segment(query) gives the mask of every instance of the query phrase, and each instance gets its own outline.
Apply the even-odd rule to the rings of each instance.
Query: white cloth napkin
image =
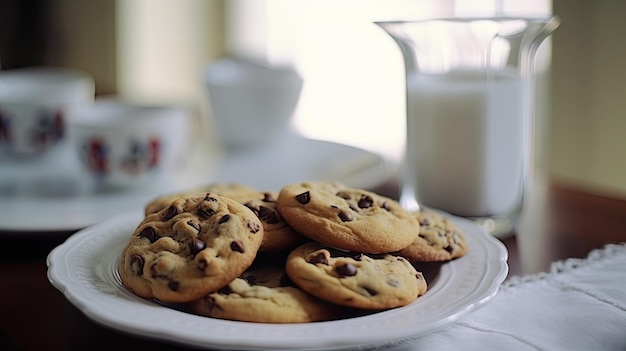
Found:
[[[508,350],[565,350],[606,351],[626,350],[626,243],[609,245],[590,253],[586,259],[570,259],[552,264],[550,272],[511,278],[504,282],[496,296],[482,308],[443,329],[413,339],[400,341],[392,345],[381,346],[376,349],[398,351],[421,350],[435,351],[440,350]]]

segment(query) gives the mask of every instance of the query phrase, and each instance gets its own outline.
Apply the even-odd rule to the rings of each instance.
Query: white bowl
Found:
[[[85,172],[90,175],[97,191],[110,191],[127,190],[139,187],[151,186],[167,180],[182,165],[189,143],[189,131],[190,117],[185,109],[175,106],[152,106],[127,102],[121,99],[98,99],[93,105],[71,110],[69,114],[69,134]]]
[[[303,83],[302,79],[298,73],[291,69],[272,66],[247,60],[230,58],[224,58],[215,61],[207,67],[204,78],[217,136],[225,148],[236,149],[260,145],[282,133],[289,127],[289,123],[299,98]]]
[[[88,74],[80,71],[68,69],[47,67],[35,67],[0,71],[0,159],[5,157],[13,159],[40,158],[48,153],[66,139],[66,116],[68,109],[87,104],[94,103],[95,85],[93,78]]]

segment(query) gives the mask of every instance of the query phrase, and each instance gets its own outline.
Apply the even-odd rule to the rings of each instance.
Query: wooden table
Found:
[[[173,345],[124,334],[99,325],[85,316],[48,282],[47,276],[46,257],[52,249],[63,242],[73,232],[31,233],[1,232],[0,237],[0,326],[0,350],[109,350],[119,347],[130,349],[170,350]],[[547,269],[550,262],[571,257],[584,257],[591,250],[612,242],[626,241],[626,201],[583,191],[574,187],[552,183],[548,187],[546,199],[547,218],[544,232],[527,234],[522,238],[514,234],[502,240],[510,252],[509,262],[511,275],[522,275],[522,266],[521,257],[526,257],[530,252],[535,264]],[[388,195],[393,195],[395,187],[388,185],[377,190]],[[522,239],[532,244],[525,246],[526,256],[519,254]]]

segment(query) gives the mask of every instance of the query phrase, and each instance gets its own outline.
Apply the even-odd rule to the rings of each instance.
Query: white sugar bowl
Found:
[[[216,130],[215,134],[227,151],[243,149],[261,146],[289,131],[291,119],[298,102],[303,85],[303,80],[295,70],[289,68],[274,66],[250,60],[235,58],[222,58],[211,63],[206,69],[204,76],[204,80],[208,95],[208,100],[213,114],[214,124]]]

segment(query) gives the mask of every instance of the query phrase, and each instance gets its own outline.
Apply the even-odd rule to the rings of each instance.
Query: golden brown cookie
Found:
[[[277,199],[276,208],[290,226],[310,239],[335,248],[368,253],[385,253],[399,250],[411,244],[417,235],[418,222],[411,214],[402,208],[398,202],[383,196],[364,190],[349,188],[337,182],[305,182],[291,184],[282,188]]]
[[[251,264],[255,258],[263,238],[263,228],[257,216],[245,206],[231,199],[210,193],[202,196],[193,196],[177,197],[162,209],[146,216],[136,229],[123,252],[119,272],[124,286],[136,294],[146,298],[155,298],[165,302],[185,302],[197,299],[222,288],[245,271]]]
[[[422,274],[415,269],[406,259],[388,254],[365,254],[336,250],[320,244],[312,242],[300,246],[288,256],[286,264],[286,272],[295,284],[305,291],[313,295],[336,304],[355,308],[368,309],[387,309],[407,305],[425,293],[427,289],[427,284]]]
[[[249,208],[258,216],[262,223],[264,228],[264,238],[259,251],[262,252],[288,252],[307,240],[287,224],[277,210],[275,205],[278,194],[273,191],[261,191],[247,185],[238,183],[215,183],[192,189],[180,193],[163,196],[150,201],[145,208],[145,213],[147,214],[158,211],[167,205],[167,203],[178,197],[209,192],[230,198],[244,205]]]
[[[411,245],[397,252],[397,254],[402,256],[413,262],[439,262],[448,261],[463,256],[467,253],[468,247],[466,239],[464,235],[458,227],[448,219],[433,211],[424,210],[411,213],[420,223],[419,234]]]
[[[286,275],[284,268],[267,266],[259,267],[253,267],[240,277],[234,280],[224,288],[190,303],[190,308],[192,312],[209,317],[248,322],[269,323],[300,323],[330,320],[339,316],[340,307],[314,297],[293,285]]]

